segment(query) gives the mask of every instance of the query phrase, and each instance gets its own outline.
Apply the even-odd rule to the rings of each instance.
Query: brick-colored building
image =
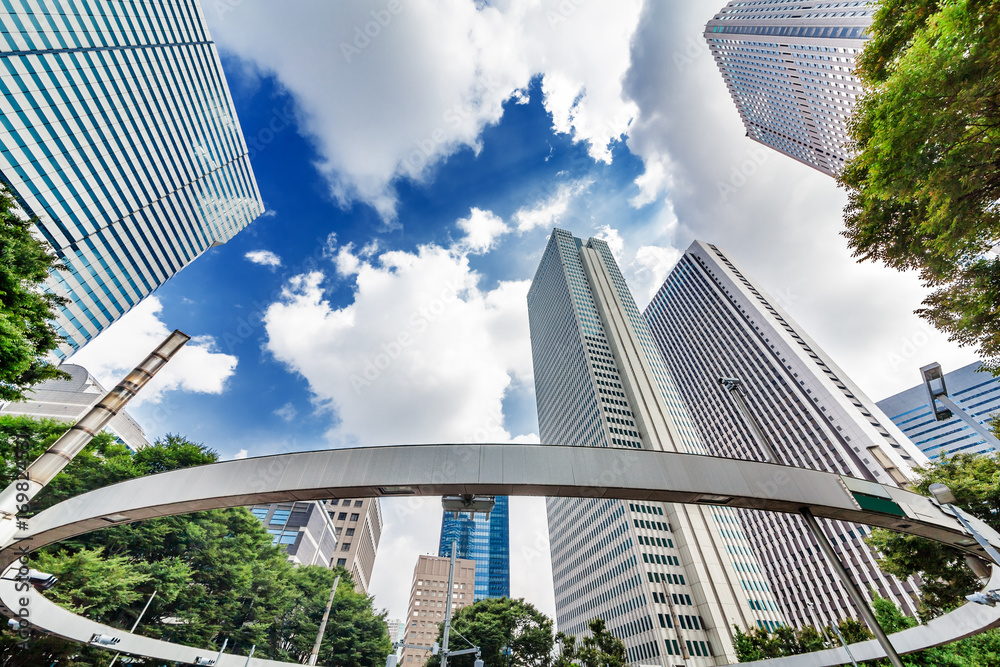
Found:
[[[444,623],[449,574],[450,558],[422,555],[418,559],[414,572],[405,630],[405,642],[412,645],[431,646],[438,636],[440,625]],[[452,613],[474,602],[475,580],[475,560],[456,559],[453,587]],[[424,663],[431,654],[429,650],[406,648],[403,652],[401,662],[409,667]]]

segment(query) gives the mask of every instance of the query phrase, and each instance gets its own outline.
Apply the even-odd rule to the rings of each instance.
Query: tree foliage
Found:
[[[918,312],[959,343],[977,345],[990,370],[1000,371],[1000,258],[989,251],[1000,242],[1000,58],[1000,3],[996,0],[883,0],[870,27],[872,37],[858,59],[855,72],[867,91],[858,101],[850,126],[854,154],[839,177],[849,192],[845,234],[856,258],[881,261],[898,270],[917,269],[931,292]]]
[[[217,650],[229,638],[228,650],[246,653],[256,644],[256,656],[296,662],[309,656],[336,574],[342,577],[320,653],[321,660],[346,667],[380,667],[391,649],[383,613],[375,613],[370,597],[355,592],[350,574],[341,568],[332,570],[319,566],[294,568],[260,522],[243,507],[155,519],[107,529],[62,542],[32,556],[31,566],[59,577],[59,583],[46,594],[50,599],[95,620],[128,630],[153,591],[157,593],[138,630],[146,636]],[[217,461],[215,451],[172,434],[133,454],[107,434],[100,434],[37,498],[36,511],[91,489],[144,475]],[[4,629],[0,639],[0,665],[60,664],[69,666],[98,664],[107,660],[106,653],[50,637],[34,636],[27,650],[17,650],[13,635]],[[9,456],[19,448],[29,451],[28,461],[42,452],[68,427],[63,423],[2,415],[0,421],[0,484],[17,475]]]
[[[608,631],[604,620],[600,618],[590,620],[588,626],[591,634],[584,638],[576,650],[578,660],[582,667],[625,667],[628,663],[626,648],[623,642]]]
[[[499,598],[485,598],[454,612],[452,623],[453,632],[450,638],[450,649],[455,650],[468,647],[455,632],[482,649],[482,658],[486,664],[495,667],[535,667],[546,667],[549,663],[554,644],[552,620],[523,599]],[[476,655],[466,655],[449,659],[449,664],[458,667],[472,667]],[[427,662],[428,667],[434,667],[440,664],[440,656],[432,656]],[[506,657],[502,651],[504,646],[510,647],[512,653]],[[439,629],[438,642],[443,642],[443,625]]]
[[[23,400],[25,391],[33,385],[47,379],[68,376],[43,358],[59,344],[60,339],[50,321],[54,316],[54,309],[66,300],[41,290],[41,285],[53,268],[61,268],[57,258],[46,244],[32,235],[32,221],[22,219],[16,210],[13,198],[0,183],[0,401],[12,401]]]

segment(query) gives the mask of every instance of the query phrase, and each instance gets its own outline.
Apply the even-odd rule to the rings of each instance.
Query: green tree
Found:
[[[227,637],[230,650],[248,651],[251,645],[257,645],[256,656],[297,661],[309,656],[336,572],[320,566],[294,568],[260,522],[243,507],[156,519],[107,529],[61,542],[32,556],[32,565],[57,576],[60,581],[46,596],[92,619],[128,629],[153,591],[158,591],[139,628],[143,635],[216,650]],[[172,434],[134,454],[106,434],[99,434],[38,497],[35,509],[39,510],[93,488],[144,475],[215,462],[218,457],[214,450]],[[354,592],[350,576],[341,569],[343,577],[321,650],[321,657],[344,667],[379,667],[390,650],[383,614],[374,613],[371,598]],[[27,651],[17,649],[14,636],[5,629],[0,634],[0,665],[90,665],[105,662],[106,653],[46,636],[33,638]],[[35,458],[69,426],[64,423],[0,415],[0,474],[4,482],[14,477],[14,466],[8,465],[8,454],[21,447]]]
[[[41,290],[41,285],[53,268],[62,268],[49,247],[32,234],[32,221],[22,219],[16,210],[15,203],[9,192],[0,184],[0,401],[23,401],[25,391],[33,385],[46,379],[69,376],[44,360],[45,355],[56,348],[60,341],[50,321],[54,316],[54,309],[66,300]]]
[[[869,29],[872,36],[858,60],[855,72],[868,91],[858,101],[850,126],[854,154],[839,178],[849,191],[845,234],[856,258],[880,261],[899,270],[917,270],[931,292],[918,312],[960,344],[978,345],[988,369],[1000,372],[1000,258],[988,252],[1000,241],[1000,58],[1000,3],[996,0],[883,0]]]
[[[626,648],[623,642],[608,631],[604,620],[596,617],[589,622],[590,635],[584,638],[576,651],[580,664],[584,667],[625,667],[628,663]]]
[[[920,597],[922,617],[931,618],[964,603],[964,597],[982,587],[967,565],[963,553],[939,543],[882,529],[875,529],[866,540],[880,554],[879,563],[882,570],[903,579],[919,573],[923,581]],[[959,454],[932,463],[917,470],[919,477],[912,490],[929,496],[928,487],[935,482],[945,484],[955,493],[959,507],[982,519],[994,529],[1000,529],[1000,461],[993,457]]]
[[[452,628],[482,650],[482,658],[486,664],[495,667],[514,667],[546,667],[549,663],[554,645],[552,620],[522,599],[500,598],[486,598],[460,609],[453,615]],[[467,655],[448,660],[457,667],[471,667],[476,655]],[[455,650],[469,647],[453,633],[450,638],[450,649]],[[440,665],[440,656],[431,656],[426,663],[429,667]],[[511,648],[511,656],[505,656],[502,652],[504,645]],[[443,641],[443,626],[439,629],[438,642]]]

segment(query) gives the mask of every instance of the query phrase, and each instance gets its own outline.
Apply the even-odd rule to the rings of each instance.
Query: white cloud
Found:
[[[247,459],[248,455],[248,450],[242,447],[237,453],[233,455],[233,460]]]
[[[554,193],[549,197],[541,200],[528,207],[523,207],[514,213],[513,218],[519,232],[523,233],[539,227],[549,227],[558,225],[567,212],[573,199],[592,185],[593,181],[589,179],[582,180],[570,183],[563,183],[557,186]]]
[[[274,414],[278,416],[283,420],[287,422],[294,420],[298,413],[294,405],[290,401],[274,411]]]
[[[607,243],[616,261],[621,265],[625,243],[618,229],[613,228],[609,225],[601,225],[593,236],[596,238],[603,240]]]
[[[265,318],[268,351],[293,371],[305,377],[319,407],[331,414],[330,440],[335,444],[371,445],[393,443],[538,441],[534,434],[509,434],[504,418],[503,401],[510,392],[531,390],[531,363],[526,306],[527,281],[500,282],[490,288],[482,285],[481,276],[469,266],[469,255],[487,242],[470,243],[464,238],[447,248],[428,244],[413,252],[385,251],[363,259],[349,246],[339,247],[336,260],[338,277],[355,279],[353,302],[337,309],[325,297],[323,287],[327,276],[319,271],[291,278],[285,286],[281,299],[268,308]],[[385,502],[386,526],[372,581],[377,605],[390,608],[393,614],[404,615],[415,553],[436,553],[441,517],[440,505],[436,499],[408,499]],[[543,592],[552,585],[540,579],[533,583]],[[471,216],[490,220],[491,212],[482,211]]]
[[[254,263],[271,267],[279,267],[282,263],[280,257],[268,250],[254,250],[246,253],[245,258]]]
[[[157,297],[148,297],[71,357],[69,361],[85,367],[108,388],[112,387],[161,343],[171,331],[160,318],[163,306]],[[238,360],[236,356],[219,352],[214,338],[207,336],[194,336],[133,400],[133,405],[149,402],[158,402],[165,392],[176,390],[217,395],[223,392],[228,378],[234,374]]]
[[[580,3],[551,0],[512,0],[494,5],[467,0],[408,0],[393,14],[382,1],[335,3],[312,0],[278,4],[261,0],[245,0],[237,7],[219,3],[205,9],[216,42],[266,73],[273,73],[294,98],[298,129],[315,141],[320,157],[318,165],[329,181],[332,193],[342,201],[362,200],[374,206],[386,221],[395,219],[396,195],[392,182],[397,178],[426,179],[441,161],[464,147],[479,151],[481,130],[501,119],[504,101],[525,102],[525,91],[534,76],[542,76],[543,104],[552,115],[554,129],[584,143],[595,160],[610,161],[610,145],[622,136],[637,109],[622,93],[622,83],[629,64],[629,45],[639,19],[642,0]],[[255,128],[247,128],[252,150]]]
[[[485,211],[478,208],[472,208],[469,217],[458,220],[457,225],[466,234],[460,243],[462,248],[472,254],[479,254],[487,252],[495,247],[498,238],[510,230],[501,218],[490,211]]]

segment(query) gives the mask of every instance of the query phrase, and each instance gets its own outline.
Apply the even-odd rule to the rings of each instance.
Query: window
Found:
[[[347,551],[350,549],[351,545],[351,543],[347,542],[349,543],[344,543],[341,548],[342,551]]]
[[[290,510],[275,510],[270,520],[269,524],[282,524],[286,523],[290,515]]]
[[[362,507],[363,503],[363,501],[361,500],[355,500],[354,505],[355,508]]]
[[[347,513],[345,512],[340,512],[338,516],[338,520],[346,520],[347,516]]]
[[[278,542],[281,544],[294,544],[297,537],[297,533],[286,533],[279,538]]]
[[[347,528],[346,531],[346,536],[353,536],[355,532],[355,529],[353,528]]]
[[[339,503],[339,499],[333,499],[328,501],[330,506],[337,506]]]
[[[359,518],[359,514],[357,513],[352,513],[350,519],[352,521],[357,521]]]
[[[268,512],[268,508],[255,508],[250,511],[258,520],[264,520]]]
[[[346,558],[340,558],[338,559],[337,560],[337,566],[346,566]]]

